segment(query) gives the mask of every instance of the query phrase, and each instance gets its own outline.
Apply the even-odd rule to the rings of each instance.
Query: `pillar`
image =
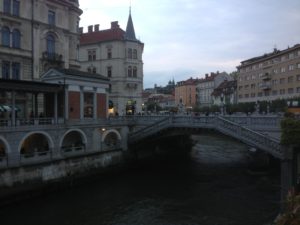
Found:
[[[97,104],[97,88],[94,88],[93,99],[93,119],[97,119],[97,107],[98,109]]]
[[[84,119],[84,92],[83,87],[80,87],[80,120]]]
[[[68,87],[65,87],[65,99],[64,114],[65,120],[68,120],[69,118],[69,98],[68,91]]]
[[[15,91],[12,91],[12,105],[11,118],[12,126],[15,126],[16,124],[16,115],[15,108],[16,110],[15,103]]]
[[[54,94],[54,124],[57,124],[58,118],[58,94],[56,91]]]
[[[288,159],[287,161],[286,159],[281,161],[281,199],[282,207],[284,207],[288,192],[293,186],[293,165],[292,160]]]

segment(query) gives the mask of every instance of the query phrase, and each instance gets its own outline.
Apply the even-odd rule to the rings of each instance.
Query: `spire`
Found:
[[[132,20],[131,13],[131,5],[129,11],[129,16],[126,29],[125,38],[125,39],[130,40],[137,41],[135,34],[135,32]]]

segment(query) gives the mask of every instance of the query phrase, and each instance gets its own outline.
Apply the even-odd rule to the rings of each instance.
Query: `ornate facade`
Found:
[[[142,57],[144,44],[136,38],[133,23],[130,13],[129,16],[126,31],[122,30],[119,26],[117,21],[111,23],[111,29],[99,30],[99,25],[89,26],[88,28],[88,32],[81,34],[80,45],[80,62],[82,70],[91,73],[99,73],[109,78],[111,82],[109,100],[110,98],[110,114],[133,114],[142,112],[143,69],[143,62]],[[81,27],[81,32],[84,30]]]

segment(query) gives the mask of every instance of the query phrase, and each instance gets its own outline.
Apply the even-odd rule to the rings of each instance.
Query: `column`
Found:
[[[93,99],[93,119],[96,120],[97,118],[97,108],[98,110],[97,103],[97,88],[94,88]]]
[[[12,105],[11,118],[12,126],[15,126],[16,124],[16,113],[15,108],[16,110],[15,103],[15,91],[12,91]]]
[[[84,119],[84,91],[83,87],[80,87],[80,120]]]
[[[56,91],[54,94],[54,124],[57,124],[58,120],[58,94]]]
[[[64,116],[65,118],[63,119],[68,120],[69,118],[69,101],[68,88],[69,87],[65,86],[65,91],[64,89],[65,93],[65,95],[64,99],[65,97],[64,101],[65,99],[64,110]]]

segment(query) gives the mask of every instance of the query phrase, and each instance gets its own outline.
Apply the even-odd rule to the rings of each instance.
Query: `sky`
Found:
[[[79,0],[80,7],[83,11],[81,18],[80,25],[86,33],[88,25],[100,24],[100,29],[109,29],[111,21],[119,21],[120,27],[125,31],[131,4],[131,13],[137,38],[145,44],[143,56],[144,68],[144,88],[151,88],[155,85],[164,86],[171,80],[180,81],[190,78],[202,78],[208,73],[217,71],[229,73],[235,71],[241,61],[271,52],[275,48],[282,50],[300,43],[300,0],[252,0],[248,1],[240,0],[112,0]]]

